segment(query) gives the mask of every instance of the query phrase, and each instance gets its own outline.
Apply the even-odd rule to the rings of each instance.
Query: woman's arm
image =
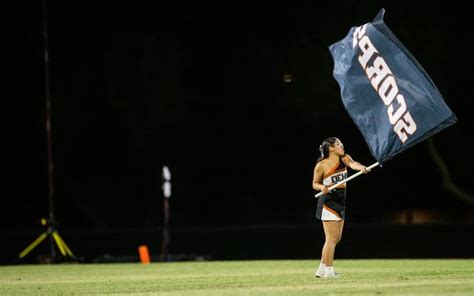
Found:
[[[328,188],[324,185],[322,183],[323,178],[324,174],[325,171],[324,166],[321,162],[318,162],[314,170],[312,186],[315,190],[323,192],[324,194],[328,194],[329,192]]]
[[[365,173],[369,172],[370,170],[365,166],[356,161],[353,160],[350,155],[346,154],[346,156],[342,158],[343,162],[350,168],[354,170],[361,171]]]

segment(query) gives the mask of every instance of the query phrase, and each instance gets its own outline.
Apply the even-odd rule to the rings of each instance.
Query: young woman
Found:
[[[344,153],[344,147],[341,141],[335,137],[331,137],[324,140],[319,148],[321,155],[315,167],[314,172],[312,185],[313,189],[325,193],[318,200],[316,217],[322,221],[325,237],[325,242],[323,247],[320,265],[315,274],[316,277],[323,277],[325,278],[336,277],[333,267],[335,248],[341,238],[345,219],[346,183],[339,186],[330,192],[328,188],[334,184],[339,182],[347,178],[347,167],[359,171],[368,172],[367,167],[353,160],[349,155]]]

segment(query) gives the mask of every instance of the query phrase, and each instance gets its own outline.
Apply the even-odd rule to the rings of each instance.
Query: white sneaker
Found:
[[[340,276],[340,274],[336,272],[327,272],[324,274],[324,278],[339,278]]]
[[[324,269],[318,269],[315,274],[315,277],[319,278],[323,278],[325,275]]]

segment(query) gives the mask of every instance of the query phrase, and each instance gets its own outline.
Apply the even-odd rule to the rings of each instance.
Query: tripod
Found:
[[[35,240],[29,245],[19,254],[19,258],[22,259],[36,247],[45,239],[48,237],[50,242],[49,246],[52,259],[55,260],[56,258],[56,250],[54,244],[55,242],[63,256],[69,256],[75,258],[71,250],[70,249],[58,233],[55,223],[54,219],[47,219],[43,218],[40,223],[48,229],[44,232]]]
[[[75,258],[72,252],[57,232],[57,224],[54,218],[54,201],[53,203],[54,190],[53,173],[54,169],[52,153],[51,120],[51,111],[50,88],[49,65],[48,35],[47,24],[47,9],[46,0],[43,0],[43,23],[44,45],[45,79],[46,119],[47,150],[48,154],[48,186],[49,190],[48,194],[49,204],[49,219],[42,218],[40,223],[48,229],[41,234],[38,238],[29,245],[19,254],[19,258],[22,259],[44,240],[48,237],[50,242],[49,246],[50,250],[51,258],[55,262],[57,258],[56,255],[55,242],[63,256],[69,256]]]

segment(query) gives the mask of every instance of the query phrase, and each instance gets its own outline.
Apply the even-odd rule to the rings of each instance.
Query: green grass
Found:
[[[122,294],[135,295],[317,295],[355,294],[364,295],[389,294],[410,295],[474,295],[474,259],[458,260],[336,260],[335,265],[336,270],[342,273],[342,277],[335,279],[318,279],[313,276],[318,263],[316,260],[298,260],[224,261],[155,263],[144,265],[138,263],[118,264],[74,264],[0,266],[0,295],[58,295],[99,294],[118,295]]]

